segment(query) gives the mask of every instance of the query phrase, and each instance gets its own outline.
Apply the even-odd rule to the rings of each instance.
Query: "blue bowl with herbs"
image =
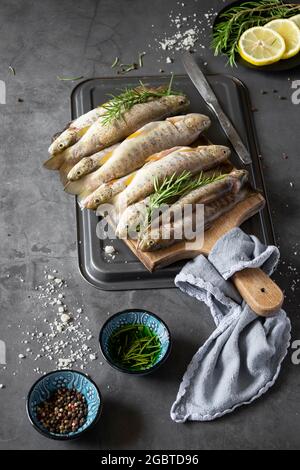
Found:
[[[140,309],[129,309],[117,313],[112,316],[106,321],[101,330],[99,337],[100,347],[103,355],[109,364],[116,369],[125,373],[137,375],[143,375],[151,373],[163,364],[169,355],[171,347],[171,339],[170,332],[165,322],[156,315],[148,311]]]
[[[100,416],[102,405],[102,400],[98,387],[92,380],[82,373],[78,371],[68,370],[56,370],[44,375],[35,382],[29,391],[26,402],[26,407],[28,416],[31,423],[36,430],[48,438],[59,440],[68,440],[77,438],[92,428],[96,423]]]

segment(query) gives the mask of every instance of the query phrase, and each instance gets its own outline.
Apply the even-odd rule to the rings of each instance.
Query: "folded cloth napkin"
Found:
[[[235,228],[223,236],[215,245],[207,258],[201,255],[187,263],[175,279],[175,284],[184,292],[206,303],[210,309],[217,328],[194,356],[185,373],[175,402],[171,409],[171,418],[177,422],[184,422],[188,420],[208,421],[213,420],[233,411],[237,407],[250,403],[263,394],[273,385],[278,376],[283,359],[286,355],[290,340],[290,322],[282,308],[275,316],[265,318],[257,316],[243,300],[229,279],[234,273],[245,268],[260,267],[270,275],[273,271],[279,259],[279,250],[274,246],[265,246],[254,236],[247,235],[240,228]]]

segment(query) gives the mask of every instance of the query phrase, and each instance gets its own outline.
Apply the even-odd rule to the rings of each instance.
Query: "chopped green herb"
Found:
[[[83,76],[71,77],[63,77],[57,76],[57,79],[61,81],[73,81],[80,80],[84,78]]]
[[[116,57],[114,61],[111,66],[111,68],[114,68],[118,65],[119,61],[119,57]]]
[[[121,70],[119,72],[120,74],[124,74],[130,72],[130,71],[138,69],[138,65],[135,63],[131,63],[133,64],[120,64]]]
[[[8,67],[12,74],[15,75],[16,75],[16,72],[14,67],[10,65],[8,66],[10,67]]]
[[[157,335],[148,326],[139,324],[132,324],[128,325],[122,325],[111,335],[108,346],[111,357],[116,364],[123,368],[134,371],[139,371],[148,369],[156,363],[161,350],[161,344]]]
[[[143,57],[144,57],[146,53],[144,52],[140,53],[139,54],[139,58],[138,60],[140,69],[142,66],[143,68]]]

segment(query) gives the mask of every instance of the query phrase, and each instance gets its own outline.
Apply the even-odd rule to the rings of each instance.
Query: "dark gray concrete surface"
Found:
[[[183,9],[173,0],[46,0],[42,2],[30,0],[0,0],[0,79],[5,82],[7,91],[6,104],[0,104],[1,166],[0,202],[1,208],[0,238],[1,242],[0,287],[1,308],[0,325],[0,340],[5,341],[7,349],[7,367],[0,366],[0,382],[6,386],[0,392],[0,449],[11,449],[288,449],[300,447],[300,393],[299,366],[292,364],[291,354],[286,358],[278,381],[270,392],[250,406],[244,407],[224,418],[211,423],[175,424],[170,420],[169,411],[177,392],[181,377],[192,355],[213,330],[213,323],[205,306],[175,290],[152,291],[106,292],[94,290],[80,277],[77,261],[74,204],[73,198],[64,194],[55,174],[44,170],[41,164],[46,157],[50,136],[70,119],[70,94],[75,83],[56,80],[57,75],[93,77],[112,75],[110,66],[115,56],[120,56],[124,62],[131,62],[139,51],[146,50],[143,74],[156,74],[162,66],[166,72],[183,72],[178,52],[172,65],[161,64],[157,60],[167,55],[156,49],[154,40],[170,29],[168,14],[171,8],[178,12]],[[24,396],[37,376],[33,369],[39,364],[28,357],[20,362],[17,355],[23,351],[22,332],[32,328],[35,316],[43,317],[34,289],[43,277],[45,264],[51,269],[58,269],[61,276],[68,280],[71,302],[79,298],[84,305],[90,328],[96,336],[108,313],[131,307],[145,307],[161,315],[170,326],[174,339],[174,347],[168,363],[153,376],[138,378],[120,374],[98,360],[89,364],[86,370],[101,388],[104,402],[103,414],[97,427],[83,439],[69,443],[61,443],[45,439],[32,428],[26,416]],[[223,58],[214,58],[209,48],[209,29],[200,39],[208,47],[197,50],[208,63],[208,72],[234,73],[249,87],[253,105],[257,110],[254,115],[265,170],[265,175],[276,235],[283,259],[275,277],[287,295],[285,306],[293,325],[292,340],[300,339],[299,290],[293,288],[299,266],[299,169],[299,105],[291,104],[292,81],[300,78],[300,70],[271,75],[241,68],[229,70]],[[199,18],[211,7],[219,8],[225,3],[220,0],[185,0],[184,14],[196,12]],[[10,63],[16,69],[15,77],[8,68]],[[262,89],[270,91],[265,95],[260,94]],[[278,100],[279,94],[288,99]],[[96,337],[93,344],[97,348]]]

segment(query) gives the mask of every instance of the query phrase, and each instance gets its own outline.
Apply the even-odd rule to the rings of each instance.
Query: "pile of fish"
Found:
[[[117,210],[116,233],[121,238],[127,237],[133,227],[141,223],[140,217],[159,185],[168,178],[180,177],[184,172],[188,172],[191,178],[206,177],[217,174],[224,174],[222,178],[213,180],[173,200],[169,211],[180,210],[186,204],[205,204],[205,229],[209,226],[215,219],[239,202],[249,196],[249,187],[245,184],[248,176],[246,171],[233,169],[229,162],[230,150],[226,147],[219,145],[197,145],[197,139],[211,124],[209,117],[198,113],[182,114],[187,111],[189,104],[188,98],[182,94],[171,92],[163,96],[152,97],[146,101],[124,107],[122,114],[107,122],[107,106],[98,107],[74,120],[59,134],[57,134],[49,148],[50,158],[43,164],[47,169],[59,170],[65,191],[78,197],[79,204],[83,208],[96,210],[101,204],[112,202]],[[157,226],[155,237],[148,228],[140,234],[139,247],[141,251],[150,251],[164,248],[176,242],[175,234],[176,222],[169,220],[171,237],[167,240],[162,237],[162,226]]]

